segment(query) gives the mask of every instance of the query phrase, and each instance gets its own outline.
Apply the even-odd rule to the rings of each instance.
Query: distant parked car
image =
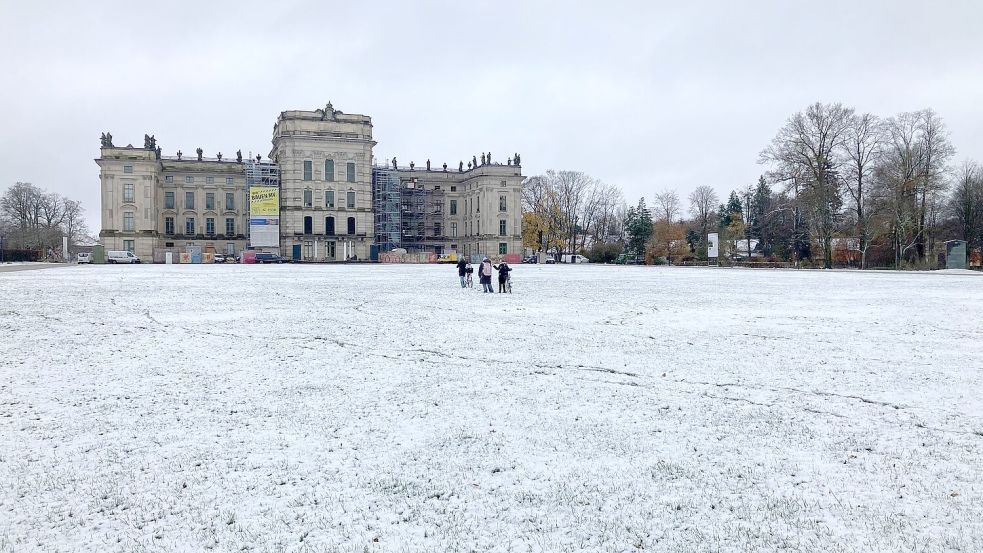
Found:
[[[225,256],[222,254],[214,254],[213,259],[213,263],[225,263]]]
[[[285,262],[285,259],[280,256],[276,254],[270,253],[261,252],[255,254],[255,262],[264,264],[273,263],[280,264]]]
[[[91,253],[87,252],[81,252],[77,254],[77,264],[91,264]]]
[[[130,251],[109,251],[107,254],[107,262],[112,264],[121,263],[133,264],[134,263],[138,264],[141,263],[141,259]]]
[[[536,264],[537,260],[536,256],[528,256],[524,258],[523,258],[521,262],[525,264]]]
[[[555,259],[551,256],[547,255],[548,256],[544,256],[540,259],[538,259],[538,263],[543,264],[554,264],[556,263]]]

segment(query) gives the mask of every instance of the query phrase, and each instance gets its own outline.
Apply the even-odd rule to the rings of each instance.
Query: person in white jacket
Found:
[[[480,265],[479,272],[480,281],[483,287],[483,293],[494,293],[494,289],[491,283],[492,281],[493,267],[489,258],[485,257]]]

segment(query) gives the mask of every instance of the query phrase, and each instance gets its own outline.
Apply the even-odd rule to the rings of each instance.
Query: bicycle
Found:
[[[472,272],[467,272],[466,275],[466,279],[465,283],[467,288],[473,288],[473,283]]]

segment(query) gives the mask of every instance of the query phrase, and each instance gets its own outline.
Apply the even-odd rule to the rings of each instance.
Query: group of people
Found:
[[[509,279],[509,274],[512,270],[504,260],[499,265],[493,265],[489,258],[485,256],[479,267],[479,281],[483,289],[483,293],[495,293],[492,284],[493,269],[498,271],[499,294],[506,292],[506,284]],[[458,260],[457,267],[460,279],[461,287],[464,288],[468,286],[468,277],[472,274],[474,270],[469,260],[462,257]]]

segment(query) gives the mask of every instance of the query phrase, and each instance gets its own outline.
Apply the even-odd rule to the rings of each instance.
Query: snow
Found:
[[[0,551],[748,551],[983,551],[983,282],[978,275],[583,266],[515,266],[512,296],[461,290],[453,266],[83,266],[0,274]]]

